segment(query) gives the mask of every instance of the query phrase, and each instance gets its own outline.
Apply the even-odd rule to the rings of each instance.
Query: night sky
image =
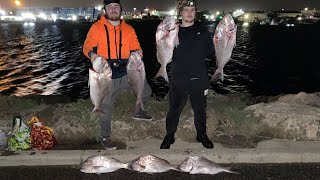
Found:
[[[243,10],[279,10],[283,8],[289,10],[301,10],[305,7],[309,7],[313,8],[320,9],[320,0],[198,0],[199,9],[218,10],[245,9]],[[32,7],[81,7],[96,6],[103,1],[101,0],[20,0],[23,6]],[[171,10],[175,3],[175,0],[121,0],[121,2],[125,11],[131,10],[135,7],[140,10],[144,9],[147,5],[149,8],[154,8],[158,10]],[[14,0],[0,0],[0,4],[3,8],[14,7]]]

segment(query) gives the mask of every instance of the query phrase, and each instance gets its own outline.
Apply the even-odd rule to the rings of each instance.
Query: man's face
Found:
[[[106,10],[105,14],[108,20],[109,19],[113,21],[117,21],[120,20],[121,14],[121,8],[119,4],[115,3],[112,3],[108,4],[106,7],[105,5],[105,10]]]
[[[194,22],[196,13],[196,8],[193,6],[187,6],[183,8],[181,12],[182,20],[183,21],[189,23],[190,23]]]

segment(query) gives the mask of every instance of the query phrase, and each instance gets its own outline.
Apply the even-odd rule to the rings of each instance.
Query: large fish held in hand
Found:
[[[175,166],[170,164],[167,160],[163,159],[160,158],[153,155],[143,155],[141,156],[133,162],[132,163],[131,168],[136,171],[140,172],[151,173],[158,173],[165,172],[171,170],[175,170],[180,171]]]
[[[216,28],[215,33],[213,38],[213,42],[215,46],[216,62],[216,63],[218,67],[213,76],[212,77],[211,81],[213,81],[219,79],[224,80],[223,68],[230,59],[232,54],[233,49],[236,43],[236,37],[237,27],[235,24],[234,20],[230,14],[226,14],[218,24]]]
[[[128,169],[129,167],[127,163],[122,163],[115,159],[104,156],[99,155],[95,155],[88,158],[81,164],[80,171],[84,173],[97,173],[95,174],[108,173],[113,172],[119,169]]]
[[[227,168],[221,166],[203,157],[199,156],[188,156],[180,165],[180,170],[184,172],[188,172],[191,174],[217,174],[221,172],[225,172],[230,173],[239,174],[239,173],[232,171]]]
[[[156,33],[156,46],[157,50],[156,54],[158,61],[161,65],[160,69],[159,70],[155,77],[162,77],[168,82],[169,82],[166,68],[167,64],[171,62],[174,48],[179,45],[179,41],[178,36],[179,26],[177,23],[176,17],[174,16],[166,16],[162,22],[158,25]]]
[[[127,66],[128,82],[129,84],[132,88],[136,96],[136,112],[137,114],[140,110],[144,110],[144,108],[142,100],[142,95],[144,88],[146,76],[145,72],[145,68],[141,55],[137,52],[131,52],[131,54],[130,54]]]
[[[88,84],[90,88],[90,97],[93,104],[95,106],[91,113],[98,112],[103,113],[101,106],[105,98],[109,95],[111,86],[112,84],[112,71],[108,63],[107,64],[107,60],[101,57],[98,57],[94,60],[93,65],[93,70],[91,67],[89,70],[89,80]]]

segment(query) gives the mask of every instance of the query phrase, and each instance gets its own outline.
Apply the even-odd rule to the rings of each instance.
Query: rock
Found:
[[[291,94],[280,97],[278,101],[281,102],[292,104],[296,103],[299,104],[303,104],[311,106],[320,107],[320,97],[315,94],[308,94],[304,92],[301,92],[297,94]]]
[[[300,140],[320,140],[320,102],[319,96],[312,94],[300,93],[296,95],[286,95],[279,98],[278,101],[269,103],[261,103],[250,106],[244,109],[246,112],[260,119],[263,124],[272,129],[274,136],[278,138],[286,138]]]

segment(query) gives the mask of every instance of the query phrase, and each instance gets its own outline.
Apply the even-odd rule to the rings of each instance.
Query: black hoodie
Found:
[[[208,79],[208,72],[207,65],[205,59],[209,57],[211,59],[214,55],[214,48],[213,41],[207,29],[198,24],[193,25],[188,27],[179,27],[179,46],[174,49],[173,59],[171,66],[171,76],[173,80],[177,78],[181,78],[185,79],[186,78],[191,79],[193,78]]]

